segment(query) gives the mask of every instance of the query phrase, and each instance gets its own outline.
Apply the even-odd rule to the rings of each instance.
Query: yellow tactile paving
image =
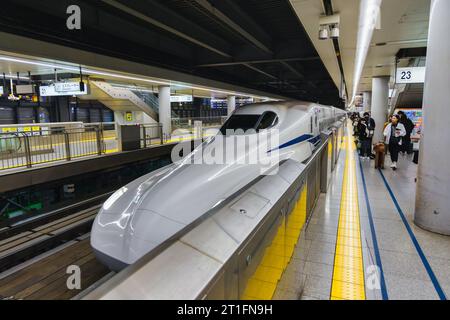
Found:
[[[356,174],[355,147],[351,137],[349,127],[343,146],[346,151],[346,156],[341,200],[341,204],[338,228],[336,250],[335,255],[331,293],[331,300],[365,300],[365,289],[362,250],[358,196]]]

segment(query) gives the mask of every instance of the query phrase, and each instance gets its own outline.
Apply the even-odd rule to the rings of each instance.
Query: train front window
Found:
[[[270,128],[276,125],[278,121],[278,117],[274,112],[268,111],[270,112],[265,112],[262,116],[262,117],[256,129],[258,131]]]
[[[241,130],[245,132],[246,131],[250,129],[255,129],[256,125],[257,125],[261,115],[250,115],[238,114],[234,114],[227,120],[220,130],[223,135],[227,135],[227,130],[230,130],[234,132],[237,130]]]

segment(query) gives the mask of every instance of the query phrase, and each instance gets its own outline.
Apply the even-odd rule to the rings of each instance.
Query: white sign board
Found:
[[[80,91],[80,83],[78,82],[60,82],[58,83],[54,83],[55,89],[55,91],[60,92],[69,92]]]
[[[71,83],[64,83],[66,84],[58,83],[47,86],[41,86],[40,89],[40,95],[43,96],[62,96],[83,95],[87,95],[88,93],[88,86],[86,83],[83,91],[80,91],[80,87],[78,82],[73,82]]]
[[[425,74],[426,68],[424,67],[409,67],[407,68],[400,68],[397,70],[396,81],[397,83],[402,84],[423,83],[425,82]]]
[[[179,103],[184,102],[192,102],[193,100],[193,99],[192,95],[180,95],[176,96],[171,96],[170,101],[173,102]]]
[[[0,95],[3,95],[4,93],[4,91],[3,86],[0,86]]]
[[[33,94],[34,92],[34,86],[30,84],[31,85],[16,85],[16,92],[18,95],[25,94]]]

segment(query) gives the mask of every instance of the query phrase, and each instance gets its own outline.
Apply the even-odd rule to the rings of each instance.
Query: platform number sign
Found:
[[[397,70],[396,81],[397,83],[402,84],[423,83],[425,82],[425,67],[411,67],[409,68],[400,68]]]
[[[401,80],[411,80],[412,76],[412,72],[410,71],[402,71],[401,74]]]
[[[133,116],[132,112],[126,112],[126,117],[125,117],[127,122],[129,122],[133,121]]]

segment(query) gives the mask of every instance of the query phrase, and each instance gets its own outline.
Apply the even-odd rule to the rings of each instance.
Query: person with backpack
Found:
[[[410,154],[412,153],[411,142],[411,135],[415,127],[414,123],[411,121],[403,111],[399,111],[398,114],[400,117],[400,123],[405,127],[406,133],[402,140],[402,145],[401,152],[406,154],[406,153]]]
[[[389,151],[392,163],[391,167],[394,171],[397,170],[397,165],[399,153],[402,147],[402,137],[406,137],[406,130],[404,126],[400,121],[400,117],[398,115],[394,115],[391,119],[391,123],[388,124],[384,130],[385,142],[388,146]]]
[[[375,121],[370,117],[369,113],[366,112],[363,117],[360,121],[358,125],[358,137],[361,144],[360,156],[363,160],[372,158],[372,143],[375,126]]]

